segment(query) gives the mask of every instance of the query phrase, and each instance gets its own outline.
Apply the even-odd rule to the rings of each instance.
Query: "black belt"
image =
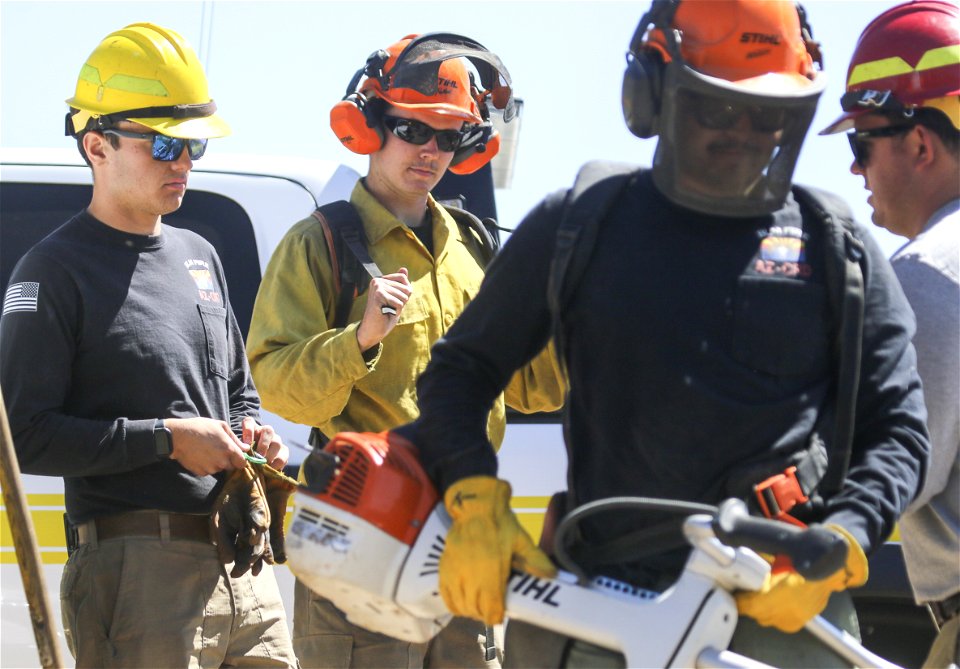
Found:
[[[957,616],[960,611],[960,592],[959,592],[943,600],[929,603],[930,609],[934,616],[939,627],[942,628],[945,623]]]
[[[187,540],[213,544],[210,527],[210,517],[206,515],[196,515],[155,511],[135,511],[97,518],[77,526],[78,545],[122,537],[136,536],[154,538],[164,540]]]

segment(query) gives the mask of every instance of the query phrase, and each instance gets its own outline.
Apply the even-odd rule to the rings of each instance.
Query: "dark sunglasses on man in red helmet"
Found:
[[[413,119],[385,116],[383,121],[386,128],[403,141],[415,145],[425,145],[432,137],[436,137],[438,150],[446,152],[452,152],[456,151],[464,137],[464,132],[460,130],[437,130],[426,124]]]
[[[858,131],[854,130],[847,133],[847,137],[854,156],[855,163],[862,169],[866,168],[868,163],[871,143],[871,139],[897,136],[905,134],[914,128],[914,123],[893,125]]]

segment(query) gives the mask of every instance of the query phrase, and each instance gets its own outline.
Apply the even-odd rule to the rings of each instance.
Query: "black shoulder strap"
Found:
[[[345,328],[353,300],[365,290],[368,282],[361,280],[361,266],[371,278],[382,277],[383,273],[370,256],[362,222],[354,206],[347,201],[342,200],[323,205],[313,212],[313,216],[322,226],[330,254],[335,280],[335,289],[338,296],[333,324],[335,328]],[[345,252],[344,245],[349,252]]]
[[[469,211],[456,207],[444,204],[443,206],[462,230],[465,236],[469,236],[477,241],[476,245],[480,252],[482,261],[485,266],[489,265],[499,248],[499,239],[491,232],[490,225],[496,231],[496,222],[489,218],[482,221]]]
[[[555,341],[561,366],[565,366],[565,353],[560,320],[563,308],[579,281],[592,253],[600,224],[613,204],[631,181],[643,171],[632,165],[602,161],[594,161],[585,164],[580,168],[572,188],[568,191],[564,200],[548,279],[547,296],[548,305],[552,316]]]
[[[834,355],[837,362],[836,401],[832,444],[830,444],[827,471],[819,486],[820,495],[828,496],[837,492],[842,486],[849,467],[855,423],[856,401],[859,387],[864,315],[864,281],[861,263],[865,253],[863,242],[855,235],[852,212],[844,201],[828,193],[798,186],[793,186],[794,197],[800,205],[811,209],[824,224],[826,261],[825,268],[829,300],[837,322]]]

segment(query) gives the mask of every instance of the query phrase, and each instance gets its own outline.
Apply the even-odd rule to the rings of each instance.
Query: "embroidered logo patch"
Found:
[[[39,282],[21,282],[9,285],[5,294],[2,315],[15,312],[36,312],[37,310],[39,291]]]
[[[809,277],[812,272],[810,265],[805,262],[805,237],[802,229],[789,226],[772,226],[766,233],[760,244],[759,254],[754,266],[755,271],[762,274],[776,274],[795,277]]]
[[[198,289],[200,299],[204,301],[218,304],[222,304],[222,298],[217,289],[207,261],[196,259],[187,259],[184,264]]]

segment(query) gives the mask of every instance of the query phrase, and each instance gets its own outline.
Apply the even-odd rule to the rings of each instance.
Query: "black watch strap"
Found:
[[[172,453],[172,434],[169,428],[165,427],[163,419],[158,419],[155,424],[154,429],[154,439],[157,457],[160,459],[169,459]]]

